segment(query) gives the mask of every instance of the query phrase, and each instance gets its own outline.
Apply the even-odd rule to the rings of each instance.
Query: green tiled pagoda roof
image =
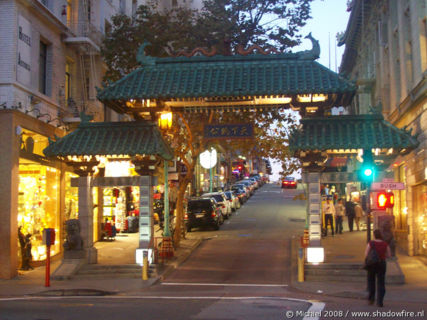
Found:
[[[259,54],[225,56],[219,55],[211,57],[201,56],[165,58],[156,58],[144,56],[145,60],[143,66],[98,92],[98,99],[108,105],[114,101],[127,101],[131,99],[168,99],[175,98],[228,97],[311,94],[338,94],[337,105],[342,105],[353,97],[356,88],[354,84],[315,61],[313,57],[306,57],[303,52],[290,54],[271,54],[267,55]]]
[[[157,126],[153,123],[145,121],[133,121],[131,122],[82,122],[77,129],[67,135],[52,142],[43,151],[46,156],[51,157],[59,157],[89,155],[89,156],[100,155],[106,156],[113,155],[127,155],[131,156],[140,155],[157,155],[167,160],[173,159],[173,151],[163,139]]]
[[[308,118],[302,119],[300,128],[291,135],[289,147],[294,152],[298,151],[342,149],[360,149],[383,148],[396,148],[400,150],[415,148],[418,144],[416,138],[410,135],[410,133],[402,129],[397,128],[390,123],[384,120],[383,116],[379,114],[367,115],[355,115],[333,116],[318,118]]]

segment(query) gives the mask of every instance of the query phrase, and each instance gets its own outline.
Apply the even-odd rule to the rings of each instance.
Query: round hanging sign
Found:
[[[210,169],[214,167],[216,165],[217,161],[217,152],[213,147],[211,151],[207,150],[200,154],[200,163],[202,167],[206,169]]]

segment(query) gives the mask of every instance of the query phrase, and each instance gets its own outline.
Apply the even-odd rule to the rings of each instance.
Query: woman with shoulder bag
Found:
[[[367,258],[370,251],[375,250],[379,258],[379,262],[372,265],[367,268],[368,276],[369,304],[373,304],[375,300],[376,284],[377,286],[377,307],[383,307],[383,301],[385,293],[385,285],[386,263],[386,259],[391,256],[390,249],[387,242],[383,241],[381,233],[378,229],[374,231],[374,240],[368,243],[365,252],[365,259]]]

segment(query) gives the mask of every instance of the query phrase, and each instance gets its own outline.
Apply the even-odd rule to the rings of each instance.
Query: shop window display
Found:
[[[78,188],[74,187],[71,187],[71,179],[74,178],[79,177],[73,173],[67,172],[65,174],[65,220],[74,219],[78,219]]]
[[[18,209],[18,226],[24,235],[30,235],[32,260],[37,261],[46,260],[46,246],[42,244],[43,234],[43,229],[48,228],[55,228],[57,236],[59,233],[59,187],[60,171],[55,168],[47,166],[21,158],[19,165],[19,186]],[[51,247],[51,255],[58,254],[60,250],[58,238],[56,244]]]
[[[138,188],[127,187],[125,188],[107,188],[103,189],[103,224],[107,223],[114,224],[117,232],[127,232],[129,228],[128,221],[128,217],[137,215],[138,211],[137,207],[139,196]]]

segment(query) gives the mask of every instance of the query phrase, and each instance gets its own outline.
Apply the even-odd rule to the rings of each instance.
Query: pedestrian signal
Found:
[[[394,195],[392,192],[380,191],[378,192],[372,192],[371,195],[371,209],[376,210],[384,210],[388,208],[393,208],[394,204]]]

